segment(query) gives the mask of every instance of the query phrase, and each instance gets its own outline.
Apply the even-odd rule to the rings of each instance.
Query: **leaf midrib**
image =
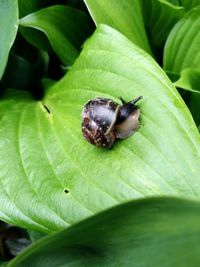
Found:
[[[163,106],[164,107],[170,112],[172,116],[178,123],[181,127],[182,131],[184,130],[184,131],[187,135],[193,145],[193,146],[197,153],[199,153],[199,149],[197,148],[196,143],[194,143],[193,139],[189,133],[182,124],[172,111],[169,109],[165,102],[162,101],[162,98],[159,98],[159,100],[155,95],[155,99],[157,98],[157,102],[158,100],[160,104],[161,102]],[[83,69],[73,69],[73,72],[83,72],[90,71],[96,72],[98,71],[110,73],[114,75],[120,76],[122,78],[126,79],[130,82],[134,82],[131,79],[126,77],[127,76],[121,75],[119,74],[108,70],[95,68],[96,69],[85,68]],[[166,87],[171,91],[169,92],[173,92],[174,97],[175,96],[177,100],[182,102],[180,98],[179,99],[176,92],[175,94],[175,86],[173,91],[172,91],[170,87],[160,79],[156,76],[154,75],[146,69],[146,71],[156,78],[157,78],[158,82],[159,81]],[[192,117],[190,113],[189,112],[185,106],[184,110],[186,114],[190,116],[190,119],[192,119]],[[87,90],[89,91],[93,91],[92,88],[91,90]],[[84,88],[83,91],[86,91]],[[66,92],[69,91],[68,89]],[[54,96],[55,98],[55,93]],[[53,99],[52,97],[51,99]],[[60,97],[60,94],[59,95]]]

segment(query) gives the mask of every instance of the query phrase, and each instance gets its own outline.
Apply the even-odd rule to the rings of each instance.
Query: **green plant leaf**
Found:
[[[36,242],[37,241],[45,236],[45,234],[39,232],[28,230],[27,232],[32,242]]]
[[[99,1],[97,0],[84,0],[85,3],[96,25],[103,23],[108,25],[116,29],[122,33],[132,41],[140,47],[147,51],[147,52],[151,53],[150,50],[144,26],[141,9],[140,4],[140,0],[136,0],[118,1],[112,0],[108,1],[104,0]]]
[[[0,0],[0,26],[1,24],[0,31],[0,80],[3,74],[7,63],[9,52],[12,46],[15,39],[18,28],[18,4],[17,0]]]
[[[34,45],[40,49],[48,50],[47,41],[45,37],[47,37],[53,49],[63,63],[67,65],[72,64],[77,56],[78,56],[80,47],[90,33],[90,22],[88,16],[82,12],[76,9],[70,7],[64,6],[53,6],[46,8],[42,9],[34,13],[28,15],[20,20],[20,28],[22,33],[24,37]],[[38,32],[34,32],[33,29],[40,31]],[[41,35],[41,32],[45,34],[45,36]]]
[[[181,6],[180,1],[181,0],[157,0],[160,2],[165,3],[169,5],[176,6]]]
[[[180,79],[176,82],[175,86],[186,88],[184,89],[194,90],[190,97],[189,103],[187,103],[198,126],[200,121],[199,112],[199,99],[197,95],[194,91],[199,91],[199,76],[198,72],[200,71],[200,55],[199,51],[200,39],[200,5],[187,13],[186,16],[177,23],[172,30],[168,38],[165,46],[164,57],[164,67],[167,72],[172,72],[180,75]],[[193,70],[187,70],[191,68]]]
[[[171,4],[176,6],[180,6],[184,7],[185,11],[188,11],[193,8],[199,5],[200,5],[200,0],[160,0],[159,1],[168,4],[166,3]]]
[[[200,70],[200,55],[199,51],[200,37],[200,7],[196,7],[186,14],[174,27],[170,33],[166,42],[164,53],[164,69],[168,71],[172,71],[175,73],[179,74],[183,69],[187,68],[191,68]]]
[[[20,90],[27,90],[27,89],[35,91],[38,84],[42,75],[44,72],[44,65],[42,57],[39,53],[37,59],[33,62],[29,62],[26,58],[19,56],[15,53],[11,53],[11,54],[8,61],[7,67],[2,80],[2,86],[10,88],[16,88]]]
[[[142,3],[143,13],[145,24],[151,44],[154,49],[155,54],[158,54],[157,50],[164,49],[162,48],[167,37],[170,31],[174,25],[184,14],[184,8],[180,6],[177,6],[173,4],[166,1],[152,0],[143,0]]]
[[[195,93],[200,93],[200,87],[199,89],[200,81],[200,71],[188,68],[185,68],[181,73],[180,77],[174,84],[175,86]]]
[[[82,267],[83,266],[122,266],[127,267],[132,266],[155,267],[165,266],[166,267],[182,267],[184,266],[197,267],[200,261],[200,249],[199,245],[200,239],[200,204],[197,202],[192,202],[180,199],[160,198],[154,198],[152,199],[140,200],[121,205],[106,211],[65,230],[49,236],[29,248],[8,264],[8,267],[29,266],[39,267],[70,266]]]
[[[171,4],[176,6],[180,6],[184,7],[185,11],[188,11],[197,6],[200,5],[200,0],[160,0],[158,1],[163,2]]]
[[[200,5],[200,0],[179,0],[182,6],[184,6],[185,10],[188,11],[193,8],[199,5]]]
[[[56,3],[59,4],[59,2],[63,2],[58,0],[57,1],[53,0],[53,1],[46,0],[40,1],[42,0],[18,0],[19,8],[19,17],[21,18],[29,14],[37,11],[38,10],[49,6],[56,5]],[[69,1],[67,1],[68,3],[69,6]]]
[[[87,41],[81,54],[72,68],[60,82],[50,87],[42,101],[37,102],[22,93],[4,96],[0,103],[0,114],[2,114],[0,124],[0,148],[1,152],[0,165],[0,218],[11,223],[42,232],[53,231],[75,223],[86,217],[125,201],[153,195],[165,195],[182,196],[190,198],[199,198],[200,193],[199,174],[199,165],[200,137],[191,115],[177,91],[164,72],[147,53],[137,47],[121,34],[108,26],[103,25],[98,27],[93,36]],[[142,94],[144,99],[140,102],[141,116],[141,126],[134,136],[117,142],[111,150],[96,148],[85,141],[82,136],[81,129],[81,111],[83,106],[89,99],[99,96],[108,97],[116,101],[119,96],[123,96],[127,101],[133,99]]]
[[[27,14],[32,13],[36,11],[41,8],[42,3],[41,2],[40,0],[28,0],[30,1],[24,0],[18,0],[19,8],[19,16],[20,18],[26,16],[24,15],[29,15]],[[44,2],[43,0],[42,2]]]

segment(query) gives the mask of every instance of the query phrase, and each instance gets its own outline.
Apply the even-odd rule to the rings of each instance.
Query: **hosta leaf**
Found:
[[[168,38],[165,46],[164,59],[164,66],[165,70],[173,72],[176,74],[181,74],[181,78],[176,82],[176,86],[181,87],[185,87],[185,89],[189,89],[194,91],[199,89],[199,82],[198,73],[200,70],[200,55],[199,51],[200,43],[200,6],[195,8],[186,14],[186,16],[177,23],[171,32]],[[188,105],[192,113],[196,123],[199,123],[199,112],[198,108],[199,104],[199,100],[197,94],[192,93],[190,98],[190,102]],[[187,70],[191,68],[193,70]]]
[[[116,207],[106,211],[65,230],[49,236],[29,248],[8,264],[8,267],[27,266],[34,267],[75,266],[77,267],[88,266],[121,266],[128,267],[132,266],[155,267],[182,267],[184,266],[197,267],[200,261],[200,249],[199,245],[200,239],[200,204],[195,202],[190,202],[185,200],[164,198],[165,199],[154,198],[127,203]]]
[[[7,63],[9,52],[12,45],[15,39],[18,27],[18,4],[17,0],[0,0],[0,26],[1,24],[0,31],[0,80],[2,76]]]
[[[200,93],[200,87],[199,89],[200,81],[200,70],[198,71],[193,69],[187,68],[181,72],[180,78],[174,83],[175,86],[195,93]]]
[[[73,67],[61,81],[50,88],[42,102],[36,102],[21,93],[17,95],[4,96],[0,104],[0,148],[1,152],[0,165],[0,216],[3,220],[40,231],[52,231],[76,222],[99,211],[128,200],[153,195],[172,195],[196,198],[200,196],[199,167],[200,136],[187,108],[175,88],[162,70],[149,55],[137,47],[121,34],[108,26],[100,26],[86,44],[80,56]],[[109,150],[96,148],[83,140],[81,130],[81,120],[80,116],[83,105],[91,98],[104,95],[117,101],[117,96],[122,96],[128,101],[142,94],[144,99],[140,102],[141,114],[141,127],[134,136],[117,142],[113,148]]]
[[[47,236],[45,234],[38,232],[29,230],[28,233],[29,236],[32,242],[36,242],[38,240],[44,237],[45,236]]]
[[[169,71],[172,71],[179,74],[183,69],[187,68],[200,69],[200,55],[199,51],[200,43],[200,7],[198,7],[193,9],[185,15],[185,17],[180,20],[174,27],[169,35],[165,46],[164,57],[164,68]]]
[[[199,5],[200,5],[200,0],[179,0],[180,4],[184,6],[184,7],[187,11]]]
[[[185,11],[188,11],[193,8],[199,5],[200,5],[200,0],[160,0],[158,1],[163,2],[178,6],[180,6],[184,7]]]
[[[42,3],[41,2],[40,0],[28,0],[30,1],[24,0],[18,0],[19,8],[19,16],[20,18],[28,14],[36,11],[41,8]],[[45,2],[43,1],[42,1],[43,3]]]
[[[101,23],[106,24],[116,29],[122,33],[129,38],[129,39],[142,48],[150,53],[150,50],[144,26],[141,9],[140,4],[140,0],[136,0],[118,1],[112,0],[108,1],[104,0],[99,1],[97,0],[84,0],[85,3],[96,25]]]
[[[169,5],[176,6],[180,6],[180,0],[157,0],[160,2],[165,3]]]
[[[154,52],[157,53],[157,50],[162,47],[171,29],[174,25],[184,14],[184,8],[179,6],[174,5],[166,1],[152,0],[143,0],[142,5],[144,16],[145,25],[149,36],[149,38],[154,49]]]
[[[79,53],[79,49],[83,42],[90,32],[90,22],[88,17],[82,12],[73,8],[65,6],[50,6],[52,7],[45,8],[26,16],[20,20],[20,25],[22,28],[22,32],[25,38],[26,38],[32,43],[39,48],[46,49],[46,41],[40,33],[38,36],[38,32],[33,33],[33,29],[37,30],[45,34],[49,41],[53,49],[63,63],[67,65],[72,64]]]
[[[34,88],[39,85],[39,80],[44,72],[44,66],[43,59],[41,55],[37,55],[37,59],[33,62],[29,62],[26,58],[19,56],[15,53],[11,53],[11,54],[8,61],[7,67],[2,80],[2,84],[1,85],[5,88],[9,87],[12,88],[16,88],[22,90],[32,90],[35,92],[39,89]]]

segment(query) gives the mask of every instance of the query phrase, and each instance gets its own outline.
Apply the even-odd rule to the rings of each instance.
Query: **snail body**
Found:
[[[87,102],[83,109],[82,116],[82,132],[85,139],[92,144],[101,147],[110,148],[115,143],[116,138],[123,139],[127,138],[135,132],[139,127],[139,121],[140,111],[135,104],[138,101],[143,97],[141,96],[129,102],[125,102],[121,97],[122,105],[120,105],[110,99],[104,98],[99,98],[93,99]]]

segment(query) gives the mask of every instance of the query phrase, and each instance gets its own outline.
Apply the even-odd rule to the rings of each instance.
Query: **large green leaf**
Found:
[[[7,267],[28,266],[38,267],[73,266],[79,267],[88,266],[121,266],[128,267],[132,266],[153,267],[195,267],[199,266],[200,258],[200,248],[199,244],[200,240],[200,204],[178,199],[164,199],[154,198],[127,203],[116,207],[91,218],[63,231],[47,237],[29,248],[10,263]]]
[[[49,41],[53,49],[63,63],[67,65],[72,64],[77,56],[78,56],[80,47],[90,32],[90,22],[88,17],[82,12],[76,9],[70,7],[64,6],[50,6],[52,7],[45,8],[33,13],[28,15],[20,20],[20,24],[23,36],[33,44],[40,49],[47,49],[46,40],[41,34],[41,32],[45,34]],[[33,29],[40,31],[38,32],[34,32]]]
[[[0,31],[0,80],[2,76],[7,63],[9,52],[12,45],[15,39],[18,27],[18,4],[17,0],[0,0],[0,26],[1,24]]]
[[[174,27],[169,35],[165,46],[164,57],[164,68],[169,71],[172,71],[179,74],[184,68],[189,68],[200,69],[200,55],[199,51],[200,43],[200,7],[196,7],[186,14],[185,17],[180,20]]]
[[[200,5],[200,0],[159,0],[160,2],[164,2],[178,6],[183,6],[186,11],[188,11],[193,8],[199,5]]]
[[[41,231],[52,231],[74,223],[84,218],[109,207],[128,200],[153,195],[172,195],[196,198],[200,196],[199,167],[200,137],[197,129],[187,108],[175,88],[162,70],[149,55],[137,47],[121,34],[108,26],[100,26],[86,44],[80,56],[68,74],[58,83],[51,87],[42,101],[36,102],[25,95],[13,93],[4,97],[0,104],[0,148],[1,152],[0,165],[0,216],[3,220],[22,226]],[[91,98],[99,96],[106,96],[118,101],[117,96],[123,96],[126,100],[130,100],[142,94],[144,99],[140,102],[141,114],[141,127],[134,136],[117,142],[111,150],[99,149],[84,141],[81,132],[81,120],[80,116],[83,105]]]
[[[184,6],[184,7],[187,11],[199,5],[200,5],[200,0],[179,0],[180,4]]]
[[[176,86],[187,89],[190,89],[190,91],[195,91],[199,89],[199,82],[200,60],[200,55],[199,51],[200,43],[200,6],[195,8],[186,14],[186,16],[177,23],[171,32],[168,38],[165,46],[164,57],[164,66],[165,70],[170,71],[176,74],[180,74],[180,78],[175,84]],[[198,108],[199,104],[199,100],[197,94],[191,93],[190,103],[188,105],[198,126],[199,123],[199,110]]]
[[[106,24],[116,29],[122,33],[129,38],[129,39],[142,48],[150,53],[150,50],[144,26],[141,9],[140,4],[140,0],[132,0],[120,1],[112,0],[108,1],[104,0],[99,1],[97,0],[84,0],[85,3],[94,21],[97,25],[101,23]]]
[[[181,73],[180,77],[174,84],[175,86],[192,92],[197,93],[199,94],[200,92],[200,87],[199,89],[200,81],[200,71],[198,70],[193,69],[189,68],[185,68]]]
[[[184,14],[184,8],[180,6],[177,6],[166,1],[158,0],[142,0],[142,6],[145,24],[148,33],[149,39],[151,43],[155,53],[158,53],[157,49],[163,49],[163,46],[166,39],[171,29],[174,25]]]
[[[43,2],[44,4],[44,1],[41,2],[40,0],[28,0],[30,1],[24,0],[18,0],[19,8],[19,16],[20,18],[26,16],[24,15],[28,15],[28,14],[36,11],[41,8]]]

